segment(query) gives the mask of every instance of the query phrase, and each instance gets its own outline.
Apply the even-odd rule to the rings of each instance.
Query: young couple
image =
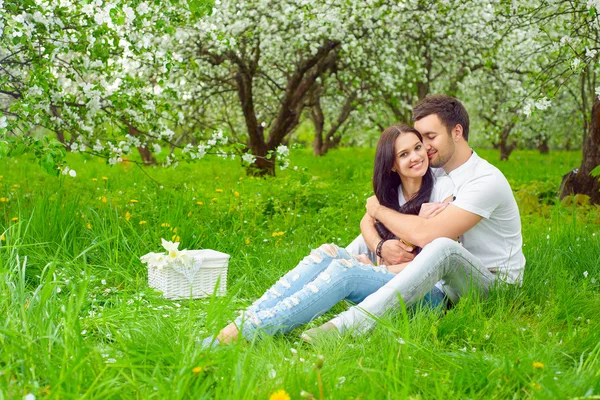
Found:
[[[427,96],[413,108],[414,129],[406,125],[393,125],[383,132],[377,146],[373,182],[375,195],[367,200],[366,213],[361,222],[361,234],[346,250],[327,243],[314,251],[284,276],[228,326],[202,342],[203,348],[243,338],[250,340],[257,336],[288,332],[326,312],[342,299],[348,299],[356,304],[320,327],[305,332],[302,337],[308,341],[322,330],[336,329],[340,334],[352,329],[363,333],[374,326],[375,318],[398,306],[400,297],[407,307],[423,299],[433,307],[448,299],[454,302],[473,288],[485,296],[496,279],[516,285],[521,283],[525,264],[522,248],[521,224],[517,205],[508,182],[498,169],[479,157],[468,145],[469,120],[467,111],[457,99],[444,95]]]

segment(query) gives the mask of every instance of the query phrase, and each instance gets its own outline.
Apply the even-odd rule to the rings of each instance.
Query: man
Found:
[[[369,217],[380,221],[398,237],[423,249],[401,272],[382,288],[359,304],[342,313],[320,329],[330,329],[335,326],[341,333],[353,327],[363,331],[372,327],[375,323],[371,316],[379,316],[397,305],[400,297],[407,306],[413,304],[431,290],[438,281],[442,281],[445,294],[455,302],[473,287],[485,295],[496,279],[511,283],[521,283],[525,264],[522,248],[521,224],[517,205],[508,182],[499,170],[473,152],[468,144],[469,118],[466,109],[457,99],[444,95],[427,96],[413,108],[414,126],[423,136],[431,167],[440,169],[437,173],[448,174],[455,186],[455,201],[449,204],[427,204],[429,218],[402,214],[381,206],[374,196],[368,199],[366,207]],[[400,258],[410,258],[399,245],[387,246],[385,242],[381,247],[381,254],[384,261],[393,262]]]

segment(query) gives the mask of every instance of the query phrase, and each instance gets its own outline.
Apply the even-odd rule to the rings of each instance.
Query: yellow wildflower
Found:
[[[283,389],[282,389],[275,392],[270,395],[269,400],[290,400],[291,398],[289,394]]]
[[[279,233],[278,231],[278,236],[283,236],[284,234],[284,232],[280,231]]]
[[[0,202],[3,202],[4,203],[9,201],[8,198],[2,197],[0,197]]]
[[[171,230],[175,233],[177,233],[178,232],[178,228],[176,227]]]
[[[539,391],[540,389],[541,391],[541,386],[537,383],[536,382],[532,382],[531,381],[530,386]]]
[[[215,198],[212,198],[211,201],[212,202],[217,200],[216,196]]]
[[[250,244],[250,239],[246,238],[245,240],[245,244],[248,245]]]
[[[0,235],[0,241],[6,241],[6,238],[4,234]]]
[[[108,178],[104,176],[103,175],[102,180],[107,181],[108,179]]]
[[[14,217],[10,220],[13,222],[18,222],[18,218],[16,217]]]
[[[84,219],[85,217],[85,215],[83,214],[81,214],[81,218]]]
[[[134,204],[139,202],[137,201],[139,200],[134,199],[131,199],[129,202]]]
[[[191,217],[193,213],[191,211],[186,215],[189,217]]]
[[[536,362],[532,362],[534,363],[532,364],[534,368],[539,369],[543,369],[545,367],[543,363],[535,361]]]
[[[224,191],[221,189],[216,189],[217,194],[218,193],[222,193]]]
[[[180,236],[179,236],[175,234],[175,235],[172,236],[172,242],[180,242]]]
[[[92,178],[92,181],[95,182],[99,179],[96,178]]]
[[[235,197],[239,197],[240,196],[239,192],[235,191],[234,194]]]
[[[278,236],[277,232],[273,232],[272,235],[272,237],[274,237]]]
[[[203,205],[203,202],[201,201],[197,201],[196,204],[199,205]]]
[[[86,224],[87,229],[92,229],[92,225],[89,223]]]
[[[97,199],[101,200],[104,204],[105,203],[107,202],[107,198],[104,196],[102,196]]]
[[[14,189],[15,188],[19,188],[21,186],[18,184],[13,184]]]
[[[201,371],[202,373],[203,367],[199,366],[198,367],[194,367],[192,370],[193,373],[195,374],[199,374]]]
[[[162,222],[161,227],[170,227],[170,224],[166,222],[164,223],[163,224]]]
[[[139,223],[139,225],[143,225],[147,224],[147,221],[143,220],[142,219]]]
[[[126,222],[127,220],[128,222],[131,218],[131,215],[129,211],[127,211],[125,215]]]

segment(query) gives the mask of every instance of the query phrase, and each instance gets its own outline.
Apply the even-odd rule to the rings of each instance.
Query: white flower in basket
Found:
[[[148,253],[140,258],[142,262],[148,264],[148,278],[149,286],[162,291],[165,298],[173,299],[206,297],[210,295],[216,290],[220,296],[226,293],[226,278],[229,255],[208,249],[200,250],[178,250],[179,242],[173,242],[160,239],[167,253]]]

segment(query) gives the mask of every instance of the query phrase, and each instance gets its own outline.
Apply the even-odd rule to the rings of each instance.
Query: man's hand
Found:
[[[383,244],[381,250],[382,259],[384,264],[388,265],[399,264],[412,261],[415,256],[412,252],[414,248],[405,244],[398,240],[386,240]],[[382,263],[380,260],[380,264]]]
[[[423,203],[421,207],[420,211],[418,215],[423,218],[428,218],[426,219],[432,218],[437,215],[445,209],[450,204],[445,202],[434,202],[432,203]]]
[[[376,219],[375,213],[380,206],[380,204],[376,196],[372,196],[367,199],[366,206],[367,212],[372,218]]]

